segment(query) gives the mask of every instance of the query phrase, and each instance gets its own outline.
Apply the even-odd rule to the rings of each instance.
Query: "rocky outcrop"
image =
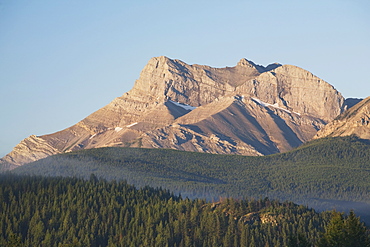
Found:
[[[363,139],[370,139],[370,96],[355,105],[343,113],[317,133],[314,138],[333,137],[340,136],[344,136],[355,135]]]
[[[34,135],[33,135],[23,140],[8,154],[0,160],[2,166],[0,169],[5,170],[13,169],[20,165],[32,162],[46,157],[55,154],[59,153],[59,151],[49,144],[43,139]]]
[[[279,221],[283,218],[283,215],[281,214],[278,215],[278,214],[266,212],[253,212],[242,216],[237,220],[244,223],[244,224],[248,224],[252,225],[256,223],[254,222],[259,222],[263,224],[270,224],[276,226],[277,226]]]
[[[278,104],[287,108],[287,109],[321,118],[327,121],[331,120],[340,114],[344,99],[339,92],[329,84],[305,70],[295,66],[274,64],[266,67],[255,65],[253,62],[243,59],[238,62],[237,66],[229,68],[212,68],[207,66],[195,65],[188,65],[181,61],[177,60],[172,60],[165,57],[152,58],[143,70],[140,77],[136,82],[131,94],[140,95],[145,95],[148,99],[160,101],[168,99],[194,106],[199,106],[210,103],[217,99],[227,96],[243,95],[256,97],[267,103],[274,104]]]
[[[189,65],[179,60],[173,60],[166,57],[157,57],[151,59],[144,68],[131,90],[73,126],[53,134],[28,138],[16,146],[14,150],[0,161],[5,167],[21,165],[56,153],[62,153],[82,149],[110,146],[123,146],[157,148],[170,148],[188,151],[252,155],[264,155],[289,150],[312,138],[325,124],[342,112],[344,100],[340,93],[329,84],[305,70],[291,65],[272,64],[265,67],[244,59],[240,60],[235,67],[217,68],[201,65]]]

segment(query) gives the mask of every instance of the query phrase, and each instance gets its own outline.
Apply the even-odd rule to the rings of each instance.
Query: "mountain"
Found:
[[[224,154],[237,154],[257,156],[287,151],[312,138],[319,129],[339,115],[344,109],[344,97],[332,86],[304,69],[290,65],[272,64],[265,67],[244,59],[240,60],[235,67],[215,68],[203,65],[189,65],[179,60],[173,60],[163,56],[151,59],[142,71],[139,78],[130,91],[115,99],[109,104],[69,128],[52,134],[40,136],[30,136],[17,145],[12,151],[0,160],[3,170],[11,169],[53,154],[69,152],[84,149],[115,146],[120,147],[167,148],[182,150]]]
[[[367,97],[340,115],[334,120],[327,125],[321,130],[316,134],[314,138],[333,137],[340,136],[344,136],[355,135],[361,138],[366,139],[370,139],[370,97]]]

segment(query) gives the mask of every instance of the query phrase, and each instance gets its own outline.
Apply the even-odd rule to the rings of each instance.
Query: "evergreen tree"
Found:
[[[345,236],[345,240],[344,240],[347,246],[356,247],[363,247],[370,246],[369,236],[366,233],[366,228],[362,222],[361,224],[360,218],[356,217],[353,211],[350,211],[350,212],[348,216],[344,222]]]
[[[329,223],[325,230],[325,232],[319,242],[319,247],[365,247],[370,246],[369,237],[366,232],[366,228],[359,218],[355,216],[354,212],[352,210],[348,217],[344,219],[343,213],[341,213],[334,211],[331,218]]]

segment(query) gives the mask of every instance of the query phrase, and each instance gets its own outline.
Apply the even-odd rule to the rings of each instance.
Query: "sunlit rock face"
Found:
[[[363,139],[370,139],[370,97],[368,97],[344,112],[334,120],[327,125],[316,134],[315,138],[343,136],[355,135]]]
[[[306,70],[290,65],[271,64],[266,67],[257,65],[247,59],[241,59],[235,67],[215,68],[203,65],[189,65],[179,60],[173,60],[163,56],[152,58],[144,68],[130,91],[115,99],[110,103],[71,127],[49,135],[28,137],[16,146],[13,151],[0,160],[4,169],[9,169],[58,153],[63,153],[83,149],[111,146],[157,148],[169,148],[181,150],[224,154],[265,155],[289,150],[312,138],[322,127],[339,115],[342,111],[344,99],[335,88]]]

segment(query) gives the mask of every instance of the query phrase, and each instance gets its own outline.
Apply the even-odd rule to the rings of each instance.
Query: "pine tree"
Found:
[[[21,236],[20,236],[16,234],[10,234],[10,237],[9,235],[8,240],[6,246],[9,247],[19,247],[23,246],[22,244],[22,240]]]
[[[363,224],[358,217],[357,218],[352,210],[348,216],[345,220],[342,213],[334,211],[332,215],[331,219],[327,227],[326,226],[326,231],[322,237],[319,242],[319,247],[365,247],[370,246],[369,238],[366,233],[366,228]]]
[[[343,213],[342,213],[335,211],[332,214],[331,219],[326,228],[323,236],[320,240],[319,245],[320,247],[343,246],[342,244],[344,243],[345,239],[344,226]]]
[[[345,242],[347,246],[356,247],[361,247],[370,246],[369,238],[366,234],[366,228],[362,222],[361,224],[360,218],[356,217],[353,211],[351,211],[348,216],[344,222],[345,234]]]

